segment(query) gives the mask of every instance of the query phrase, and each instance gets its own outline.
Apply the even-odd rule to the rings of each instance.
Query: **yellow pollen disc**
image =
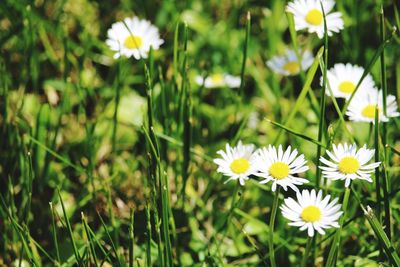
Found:
[[[315,222],[321,219],[321,210],[317,207],[313,205],[307,206],[309,207],[304,208],[301,214],[301,218],[306,222]]]
[[[275,163],[274,163],[270,166],[269,171],[270,175],[274,177],[276,179],[280,180],[286,178],[289,174],[289,170],[290,172],[289,166],[285,163],[281,162],[277,162]]]
[[[216,84],[221,84],[223,82],[224,78],[222,74],[213,74],[211,77],[212,82]]]
[[[356,87],[352,82],[348,81],[342,81],[344,82],[340,83],[339,87],[339,91],[343,92],[344,93],[352,93],[355,89]]]
[[[133,35],[131,35],[127,37],[124,42],[124,46],[129,49],[136,49],[140,48],[143,44],[143,41],[141,37],[139,36]]]
[[[231,170],[236,174],[242,174],[246,172],[249,168],[250,167],[250,163],[246,159],[242,158],[238,158],[238,159],[233,160],[231,164],[230,165]]]
[[[367,118],[372,119],[376,118],[375,117],[375,113],[376,105],[372,104],[368,104],[370,105],[365,106],[362,111],[362,115]],[[378,108],[378,113],[379,111],[379,106]]]
[[[317,26],[321,24],[323,20],[323,16],[322,12],[316,9],[313,9],[309,11],[305,18],[305,19],[309,24]]]
[[[283,66],[283,69],[290,73],[291,74],[295,74],[299,73],[300,69],[300,67],[299,63],[295,62],[296,61],[292,61],[287,63]]]
[[[351,156],[346,156],[348,157],[343,157],[340,161],[338,167],[340,171],[341,172],[345,174],[353,174],[357,172],[359,170],[360,166],[359,161],[355,158]]]

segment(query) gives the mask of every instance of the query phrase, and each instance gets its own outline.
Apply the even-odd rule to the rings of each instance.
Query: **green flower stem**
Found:
[[[274,250],[274,244],[273,240],[274,240],[273,234],[274,236],[274,229],[275,221],[279,199],[280,186],[278,186],[277,190],[276,190],[274,198],[273,203],[270,220],[269,227],[269,253],[270,263],[271,267],[276,267],[275,255]]]
[[[334,266],[338,255],[338,250],[340,246],[340,239],[341,231],[343,227],[345,220],[344,221],[347,208],[349,198],[350,194],[350,186],[345,189],[342,205],[342,209],[343,213],[340,219],[340,227],[337,231],[335,235],[334,240],[332,244],[331,249],[329,253],[326,266],[328,267],[330,266]]]
[[[312,237],[308,237],[307,239],[307,243],[305,251],[302,259],[301,266],[302,267],[306,267],[308,257],[309,253],[311,250],[312,245],[313,241],[313,238]]]

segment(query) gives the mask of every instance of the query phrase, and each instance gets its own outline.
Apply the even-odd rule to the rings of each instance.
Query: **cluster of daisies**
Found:
[[[297,201],[291,198],[285,199],[281,207],[282,215],[291,221],[290,225],[300,227],[300,230],[308,229],[308,235],[313,236],[315,230],[321,234],[325,234],[324,228],[339,227],[338,220],[342,213],[340,204],[337,204],[337,198],[330,202],[330,195],[322,197],[322,191],[308,190],[301,190],[297,187],[309,182],[298,175],[309,170],[304,155],[289,146],[285,149],[280,145],[276,147],[271,145],[257,149],[252,144],[244,145],[240,140],[235,148],[226,143],[226,148],[217,152],[221,157],[214,160],[218,167],[217,171],[228,177],[227,181],[236,180],[243,186],[248,179],[258,177],[261,184],[272,183],[271,190],[276,191],[278,186],[282,187],[286,192],[289,187],[296,192]],[[333,145],[333,151],[326,151],[328,158],[320,157],[320,167],[323,177],[332,180],[344,180],[347,188],[351,181],[358,179],[372,182],[371,173],[379,166],[380,162],[369,163],[374,155],[374,149],[369,149],[364,146],[358,149],[355,144],[351,145],[345,143],[343,144]]]
[[[378,111],[378,121],[386,122],[392,117],[398,117],[400,114],[397,110],[397,104],[395,96],[389,94],[386,98],[386,111],[383,110],[384,102],[382,90],[377,89],[372,77],[369,73],[362,79],[365,69],[357,65],[338,63],[327,71],[327,85],[326,94],[338,98],[343,98],[347,101],[354,95],[347,109],[346,114],[351,121],[362,122],[374,122],[376,108]],[[325,18],[328,36],[331,36],[333,32],[339,32],[344,26],[340,12],[331,12],[335,4],[334,0],[325,0],[320,2],[319,0],[295,0],[287,5],[286,11],[293,14],[296,30],[308,30],[309,33],[316,33],[319,38],[323,38],[324,34],[324,24],[323,13],[326,14]],[[288,76],[296,75],[310,67],[314,59],[310,51],[303,51],[286,50],[285,55],[272,57],[269,61],[266,62],[267,66],[275,72],[281,75]],[[322,87],[323,81],[322,76],[320,80]]]
[[[342,213],[338,199],[331,200],[329,195],[323,197],[322,191],[308,190],[299,191],[298,187],[308,182],[305,178],[299,177],[299,174],[306,172],[309,168],[304,156],[295,149],[271,146],[256,149],[254,145],[245,145],[239,142],[235,148],[227,144],[226,149],[216,152],[222,157],[214,160],[218,167],[217,171],[228,177],[228,180],[236,180],[243,186],[247,179],[258,177],[260,183],[265,184],[271,182],[271,190],[275,192],[278,186],[282,187],[285,191],[290,188],[296,192],[297,200],[290,198],[285,199],[281,207],[283,216],[291,221],[290,225],[300,227],[300,230],[308,230],[308,235],[313,236],[315,231],[324,234],[324,228],[339,227],[338,220]],[[399,117],[395,95],[389,95],[384,100],[382,90],[377,89],[371,75],[363,76],[365,70],[360,66],[338,63],[327,71],[327,87],[326,94],[338,98],[343,98],[347,101],[352,100],[349,104],[346,114],[351,121],[374,122],[377,111],[379,121],[386,122],[392,117]],[[148,21],[133,17],[113,24],[107,33],[108,37],[106,44],[115,52],[114,57],[118,58],[122,56],[131,57],[138,59],[147,58],[151,49],[157,50],[164,42],[160,37],[158,29]],[[364,146],[357,150],[356,144],[350,145],[346,144],[333,145],[332,151],[325,151],[328,157],[319,159],[323,177],[332,180],[344,180],[347,188],[352,180],[358,179],[372,182],[371,173],[379,166],[379,162],[370,163],[375,151]],[[295,0],[287,5],[286,10],[293,15],[296,30],[306,30],[310,33],[315,33],[319,38],[323,38],[326,24],[327,33],[328,37],[344,28],[343,20],[340,12],[332,12],[335,4],[334,0]],[[286,55],[273,57],[266,63],[268,67],[280,75],[289,76],[296,75],[310,67],[314,59],[312,52],[299,50],[286,50]],[[240,77],[221,72],[211,74],[205,77],[199,75],[196,79],[197,84],[208,88],[226,87],[235,88],[239,87],[241,82]],[[383,108],[386,101],[386,111]],[[321,76],[321,86],[323,81]]]
[[[375,110],[378,109],[378,120],[385,122],[392,117],[398,117],[396,98],[392,95],[388,95],[386,99],[386,110],[382,109],[384,101],[382,91],[377,89],[370,73],[360,82],[364,72],[363,68],[355,65],[338,63],[327,71],[328,86],[326,93],[335,97],[349,99],[352,94],[356,92],[348,107],[346,114],[351,121],[375,122]],[[123,55],[127,57],[132,57],[136,59],[147,58],[151,48],[157,51],[164,41],[160,38],[158,29],[148,21],[135,17],[123,19],[123,21],[114,23],[107,33],[108,37],[106,44],[115,52],[114,57],[118,58]],[[293,14],[296,30],[306,30],[310,33],[316,33],[319,38],[324,37],[324,12],[328,37],[343,29],[344,25],[340,12],[332,12],[335,4],[334,0],[295,0],[287,5],[286,11]],[[282,56],[275,56],[266,62],[267,66],[277,73],[286,76],[296,75],[310,67],[314,59],[311,51],[302,51],[286,50],[286,54]],[[240,86],[241,78],[227,73],[215,73],[206,77],[196,76],[196,83],[207,88],[216,88],[225,87],[236,88]]]

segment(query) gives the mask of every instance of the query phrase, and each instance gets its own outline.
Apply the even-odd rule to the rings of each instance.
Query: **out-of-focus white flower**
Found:
[[[241,79],[239,77],[224,73],[224,74],[219,73],[215,73],[205,78],[201,76],[197,76],[196,79],[196,83],[201,86],[203,86],[207,88],[218,88],[222,87],[237,88],[240,86]]]
[[[282,75],[288,76],[295,75],[299,74],[301,70],[307,70],[311,66],[314,59],[310,51],[306,51],[301,54],[301,66],[300,61],[296,54],[294,50],[287,49],[285,55],[279,56],[275,56],[266,62],[267,66],[275,72]]]
[[[115,22],[107,32],[108,38],[106,42],[111,50],[115,51],[114,58],[118,58],[122,55],[129,57],[133,57],[136,59],[147,58],[149,52],[151,47],[155,50],[158,50],[161,45],[164,41],[160,38],[158,29],[146,20],[142,20],[137,17],[125,18],[123,22]]]

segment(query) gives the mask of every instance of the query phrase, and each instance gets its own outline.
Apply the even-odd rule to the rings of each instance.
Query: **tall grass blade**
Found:
[[[323,16],[324,32],[324,63],[322,75],[323,79],[323,83],[321,93],[320,105],[320,109],[318,129],[318,134],[317,138],[318,142],[321,142],[324,134],[326,130],[325,131],[326,124],[325,120],[326,100],[327,74],[328,58],[328,36],[327,27],[326,16],[322,2],[320,2],[320,6],[322,11]],[[316,185],[318,189],[320,185],[321,169],[317,167],[316,180]],[[317,161],[320,159],[322,151],[322,147],[318,145],[316,157]]]
[[[129,233],[129,267],[133,267],[134,261],[134,213],[133,209],[131,209],[130,216]]]
[[[90,252],[89,254],[88,252],[88,261],[90,264],[90,255],[91,253],[94,262],[94,266],[99,266],[97,262],[97,258],[93,241],[91,237],[90,233],[88,229],[90,227],[88,227],[86,219],[83,212],[81,212],[81,217],[85,232],[88,239],[89,246]]]
[[[395,266],[400,266],[400,258],[395,248],[389,239],[381,225],[375,215],[371,207],[367,206],[367,209],[363,208],[364,212],[364,213],[372,228],[375,234],[375,235],[383,246],[384,249],[387,255]]]
[[[384,216],[385,226],[385,231],[387,236],[391,241],[391,211],[389,195],[390,188],[388,174],[385,167],[389,166],[389,152],[386,148],[387,142],[387,124],[383,122],[382,127],[382,133],[381,137],[384,148],[384,160],[382,172],[383,180],[383,196],[385,212],[385,218]],[[383,101],[383,115],[387,117],[387,84],[386,75],[385,52],[385,48],[383,48],[380,55],[381,71],[381,78]],[[385,18],[383,8],[381,5],[380,24],[380,28],[381,42],[385,42]]]
[[[56,251],[57,263],[58,266],[61,263],[60,256],[60,255],[58,243],[57,234],[57,230],[55,220],[55,211],[52,202],[50,202],[49,205],[50,205],[50,209],[52,218],[52,225],[53,243],[54,247]]]
[[[60,191],[57,187],[57,191],[61,205],[63,213],[69,236],[70,237],[73,250],[76,260],[79,266],[84,266],[82,259],[78,251],[73,234],[72,228],[65,210],[65,208],[61,195]]]

